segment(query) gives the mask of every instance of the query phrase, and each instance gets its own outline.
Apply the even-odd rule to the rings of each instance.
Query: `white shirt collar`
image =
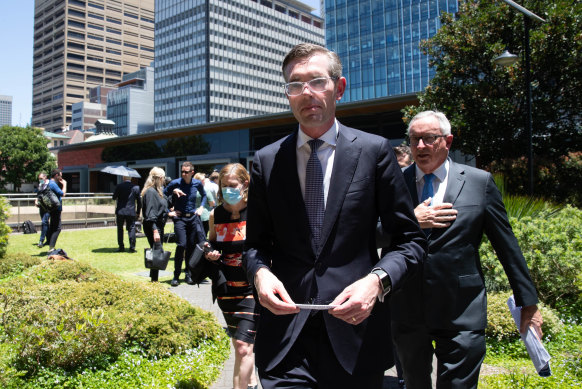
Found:
[[[447,176],[447,173],[449,169],[449,159],[447,158],[444,163],[439,166],[433,173],[435,175],[439,182],[444,182]],[[416,173],[416,181],[417,183],[422,180],[425,174],[418,166],[419,165],[415,165]]]
[[[337,119],[334,119],[334,123],[323,135],[318,138],[325,142],[327,145],[335,146],[339,130],[339,125],[338,127]],[[299,128],[296,146],[298,149],[305,145],[308,141],[314,139],[304,133],[300,125]]]

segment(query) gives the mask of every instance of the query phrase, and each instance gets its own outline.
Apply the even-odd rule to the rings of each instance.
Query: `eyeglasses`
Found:
[[[306,82],[292,82],[284,84],[283,85],[285,92],[288,96],[296,96],[302,94],[306,85],[313,92],[324,92],[327,85],[329,79],[336,81],[339,77],[318,77]]]
[[[192,171],[187,170],[183,170],[182,169],[181,174],[188,174],[192,172]]]
[[[435,143],[438,139],[439,138],[448,136],[446,135],[425,135],[423,136],[409,136],[408,140],[409,144],[413,146],[417,146],[418,145],[420,140],[422,139],[423,143],[426,145],[431,145]]]

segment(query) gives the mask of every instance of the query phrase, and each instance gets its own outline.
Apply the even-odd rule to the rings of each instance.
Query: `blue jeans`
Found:
[[[42,224],[40,237],[39,242],[39,243],[43,243],[47,234],[49,227],[50,213],[40,208],[39,212],[41,219]]]

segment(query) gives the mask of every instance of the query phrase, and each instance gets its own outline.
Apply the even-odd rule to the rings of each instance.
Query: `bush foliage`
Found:
[[[524,217],[520,219],[511,218],[510,221],[514,232],[529,267],[531,276],[538,291],[540,300],[551,307],[557,307],[566,304],[580,305],[582,301],[582,210],[568,206],[555,213],[547,212],[541,212],[538,218]],[[509,283],[490,243],[486,239],[480,248],[480,254],[486,280],[486,284],[489,291],[504,291],[509,290]]]
[[[30,267],[35,266],[41,263],[41,259],[37,257],[32,257],[28,255],[24,254],[7,254],[2,258],[0,258],[0,279],[6,278],[15,275],[22,273],[26,269]]]
[[[3,197],[0,197],[0,259],[4,257],[7,248],[8,242],[8,236],[11,231],[10,227],[5,223],[5,222],[9,215],[9,203],[7,199]]]
[[[221,364],[228,355],[228,339],[212,314],[192,306],[158,284],[124,281],[114,275],[75,261],[53,261],[45,260],[39,265],[23,272],[23,276],[7,279],[0,284],[0,337],[10,358],[4,365],[0,362],[0,369],[7,373],[11,368],[14,379],[23,373],[29,378],[39,377],[50,371],[65,371],[73,372],[99,365],[107,366],[111,361],[117,360],[124,351],[130,349],[138,350],[142,358],[157,360],[186,354],[204,345],[213,344],[219,349],[217,364]]]
[[[507,305],[507,301],[512,292],[500,292],[498,293],[490,293],[487,297],[487,307],[488,321],[486,331],[486,336],[500,340],[519,340],[520,336],[515,323]],[[544,335],[544,339],[550,339],[563,330],[564,326],[557,314],[554,310],[542,304],[537,304],[543,318],[542,331]]]

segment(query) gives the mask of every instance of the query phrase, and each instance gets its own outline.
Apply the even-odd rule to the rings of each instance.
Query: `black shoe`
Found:
[[[119,247],[117,251],[118,252],[124,252],[125,251],[124,247]]]
[[[131,248],[127,251],[130,253],[136,253],[137,251],[133,248]]]
[[[45,245],[43,243],[39,242],[37,246],[39,248],[41,248]]]
[[[187,275],[185,277],[185,282],[190,285],[194,285],[194,283],[192,279],[191,280],[191,276]]]
[[[173,287],[177,287],[179,284],[180,283],[178,279],[177,278],[173,278],[170,284]]]

